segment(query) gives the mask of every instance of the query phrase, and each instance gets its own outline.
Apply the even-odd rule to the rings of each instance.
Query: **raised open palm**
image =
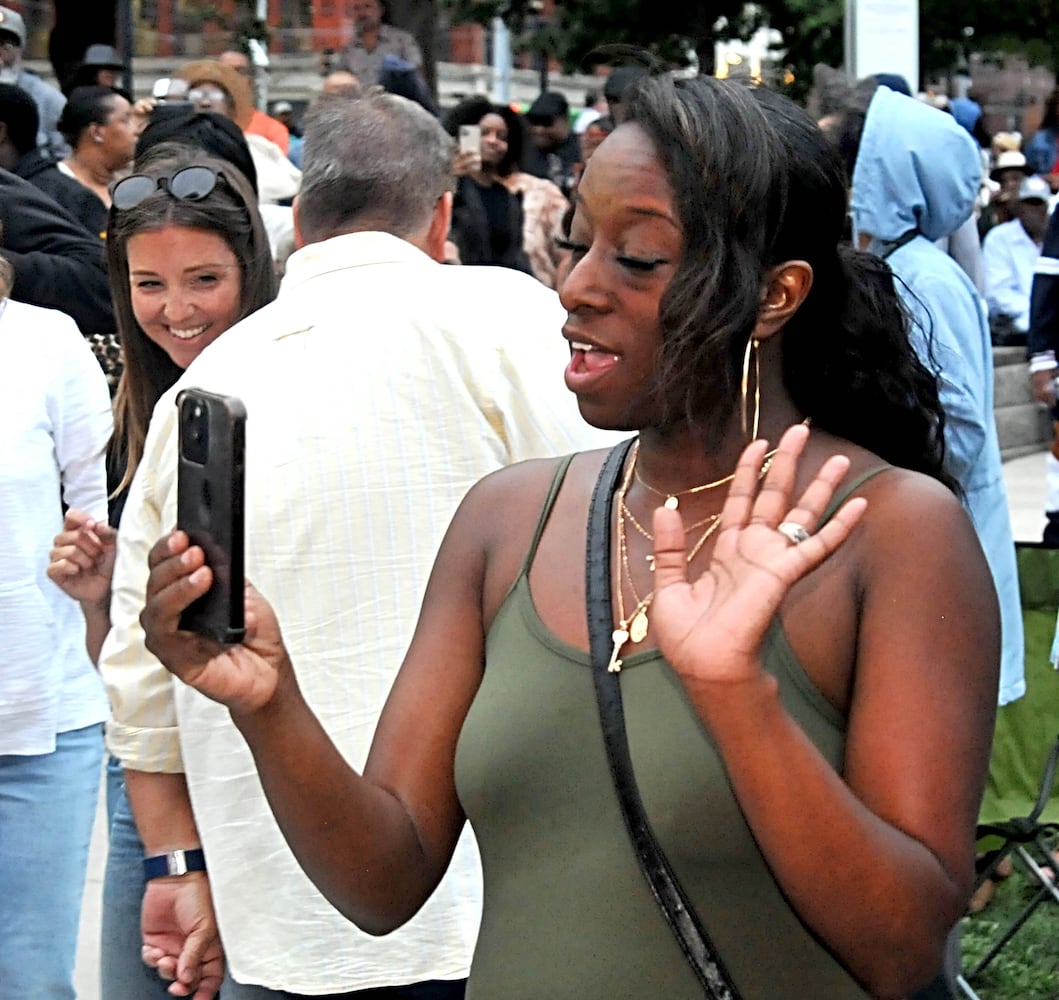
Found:
[[[844,542],[868,503],[860,497],[847,501],[818,532],[816,526],[849,467],[849,460],[836,455],[823,464],[797,501],[791,499],[798,463],[810,431],[800,424],[784,433],[767,475],[759,487],[759,473],[768,445],[756,440],[743,451],[723,510],[721,526],[708,568],[693,582],[688,580],[683,524],[678,511],[659,508],[654,515],[655,555],[655,591],[650,622],[660,650],[679,675],[701,681],[732,682],[754,678],[760,673],[760,648],[770,622],[792,585],[822,562]],[[803,527],[809,536],[801,542],[793,541],[791,524]]]

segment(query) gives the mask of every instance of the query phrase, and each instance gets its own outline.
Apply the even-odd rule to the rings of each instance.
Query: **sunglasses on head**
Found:
[[[131,175],[116,182],[111,191],[111,198],[114,208],[120,211],[128,210],[137,206],[160,189],[168,192],[172,197],[182,200],[197,201],[205,199],[214,191],[223,175],[209,166],[195,165],[182,168],[169,176],[152,177],[144,174]]]

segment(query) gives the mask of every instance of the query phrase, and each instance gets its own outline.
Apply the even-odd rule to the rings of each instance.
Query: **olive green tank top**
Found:
[[[538,618],[528,584],[528,570],[569,463],[566,459],[556,474],[524,565],[487,634],[485,674],[461,732],[456,757],[457,792],[480,845],[484,876],[484,912],[467,991],[467,1000],[701,1000],[703,995],[641,873],[620,813],[604,749],[588,653],[559,640]],[[658,839],[745,1000],[863,1000],[867,995],[803,925],[783,897],[738,806],[711,737],[688,700],[678,678],[656,650],[644,650],[624,658],[620,677],[631,755],[645,808]],[[824,699],[797,662],[777,618],[767,634],[763,665],[778,678],[782,703],[837,772],[842,770],[846,720]]]

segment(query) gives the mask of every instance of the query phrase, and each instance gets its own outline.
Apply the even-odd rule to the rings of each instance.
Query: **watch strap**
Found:
[[[206,865],[204,853],[201,849],[176,850],[143,859],[144,874],[145,880],[168,876],[180,876],[191,872],[206,871]]]

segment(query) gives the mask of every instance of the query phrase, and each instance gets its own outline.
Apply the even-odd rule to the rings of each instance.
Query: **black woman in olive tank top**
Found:
[[[588,422],[636,436],[621,468],[609,527],[614,667],[624,696],[629,748],[650,823],[744,1000],[829,1000],[908,995],[938,975],[948,933],[961,915],[973,876],[974,829],[991,737],[998,668],[998,610],[983,557],[945,469],[936,374],[917,361],[887,265],[841,244],[847,201],[842,165],[813,122],[783,96],[734,82],[646,77],[625,94],[626,120],[597,149],[579,185],[560,288],[571,358],[564,377]],[[274,615],[262,594],[247,595],[254,626],[243,646],[212,649],[175,628],[180,610],[210,584],[201,553],[177,532],[155,546],[144,622],[152,649],[177,676],[226,705],[251,748],[273,811],[308,875],[360,927],[382,934],[410,919],[429,896],[469,818],[483,853],[485,913],[466,996],[479,1000],[689,998],[703,995],[639,871],[621,819],[603,750],[589,666],[585,587],[586,518],[604,453],[514,465],[482,481],[466,497],[438,554],[418,626],[361,775],[336,752],[302,697]]]

